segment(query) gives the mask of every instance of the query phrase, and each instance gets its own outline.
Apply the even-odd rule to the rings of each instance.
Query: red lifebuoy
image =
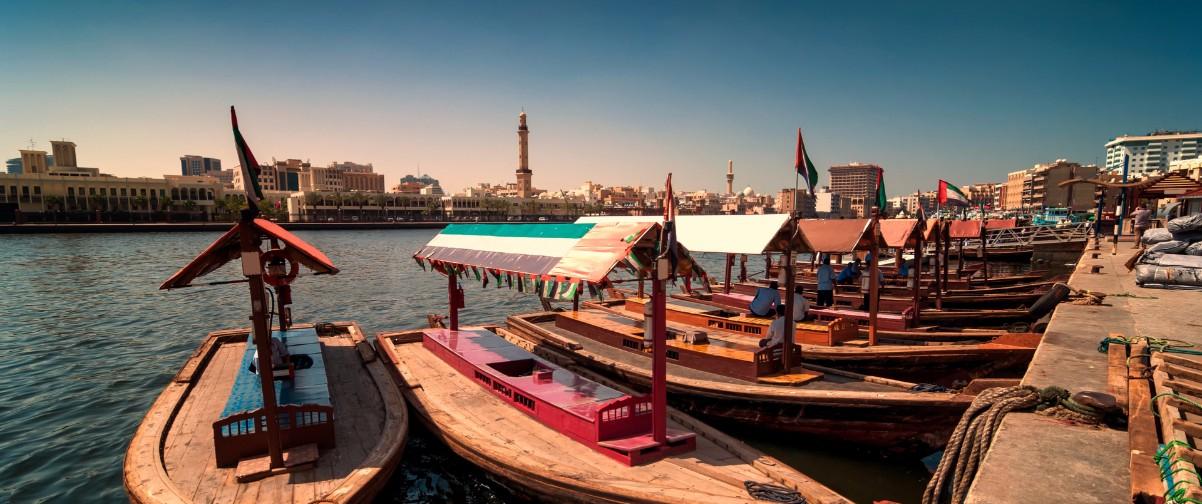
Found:
[[[295,279],[299,271],[299,263],[287,255],[283,249],[274,249],[266,252],[261,255],[261,262],[263,274],[263,279],[266,283],[275,287],[280,287],[288,285]],[[284,276],[274,275],[270,273],[269,263],[281,260],[288,264],[288,273]]]

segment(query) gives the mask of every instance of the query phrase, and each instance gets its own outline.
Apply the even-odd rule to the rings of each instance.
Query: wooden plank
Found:
[[[1127,345],[1113,344],[1108,345],[1108,370],[1107,374],[1108,386],[1110,394],[1115,397],[1117,405],[1125,412],[1127,411],[1128,397],[1128,390],[1127,392],[1128,380],[1127,353],[1128,349]],[[1112,332],[1111,338],[1121,335]]]
[[[1159,443],[1155,417],[1152,412],[1151,387],[1146,375],[1148,371],[1148,352],[1146,343],[1140,342],[1132,345],[1130,350],[1131,354],[1128,385],[1129,397],[1128,401],[1129,407],[1128,428],[1131,457],[1130,466],[1132,502],[1139,504],[1152,504],[1160,499],[1165,489],[1161,479],[1159,468],[1153,459]]]
[[[1165,396],[1154,401],[1153,406],[1159,414],[1158,418],[1161,429],[1162,444],[1178,442],[1191,447],[1189,435],[1174,427],[1175,422],[1184,419],[1180,408],[1187,407],[1198,412],[1202,412],[1201,408],[1184,403],[1171,396]],[[1202,482],[1192,461],[1178,456],[1173,456],[1167,470],[1174,475],[1174,491],[1184,490],[1184,497],[1195,500],[1202,499]],[[1152,357],[1153,398],[1174,392],[1167,384],[1169,377],[1164,368],[1163,352],[1156,352]]]

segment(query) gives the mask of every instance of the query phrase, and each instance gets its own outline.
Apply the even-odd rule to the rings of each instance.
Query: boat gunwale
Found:
[[[166,469],[164,454],[167,438],[179,414],[211,361],[222,345],[245,342],[252,329],[248,327],[211,331],[153,402],[132,436],[123,460],[123,485],[131,503],[189,503],[193,500],[185,496]],[[395,384],[380,358],[367,360],[360,354],[363,371],[369,374],[380,397],[383,422],[380,437],[374,439],[374,448],[366,453],[356,469],[341,479],[339,484],[318,499],[324,502],[347,503],[367,502],[383,488],[394,471],[403,453],[409,421],[403,395],[395,389]],[[360,343],[374,349],[357,323],[352,321],[337,321],[330,324],[346,330],[345,337],[350,337],[356,352],[362,352]],[[296,328],[316,327],[317,324],[305,323],[292,326]],[[153,470],[147,475],[147,463],[153,464]]]

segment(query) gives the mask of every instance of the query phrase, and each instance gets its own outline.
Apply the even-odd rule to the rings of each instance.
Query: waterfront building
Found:
[[[72,168],[77,167],[76,152],[76,144],[72,142],[64,140],[51,140],[51,144],[53,155],[53,159],[50,163],[51,166],[58,166]]]
[[[204,175],[217,177],[222,170],[220,159],[206,157],[195,155],[185,155],[180,157],[180,174],[184,176],[200,176]]]
[[[1098,167],[1094,165],[1083,165],[1062,159],[1049,163],[1037,164],[1030,168],[1009,173],[1003,194],[1004,200],[1001,204],[1003,209],[1013,211],[1040,211],[1046,208],[1070,208],[1075,211],[1086,211],[1094,208],[1094,187],[1089,184],[1077,184],[1061,188],[1058,183],[1073,178],[1096,178],[1099,173]]]
[[[811,195],[806,189],[795,190],[794,188],[785,188],[780,190],[775,200],[775,210],[779,213],[792,214],[795,209],[800,212],[800,218],[813,218],[817,216],[816,209],[816,200],[815,195]]]
[[[850,200],[837,193],[831,192],[829,186],[821,186],[815,194],[815,213],[818,218],[851,218],[853,215],[850,206]]]
[[[864,201],[872,201],[876,187],[877,174],[881,169],[880,165],[864,163],[853,162],[842,165],[834,165],[829,168],[831,182],[829,187],[831,191],[851,200],[851,205],[857,216],[863,217],[867,216]]]
[[[519,115],[519,126],[517,131],[518,137],[518,165],[516,173],[517,198],[528,198],[535,195],[532,184],[532,172],[529,167],[529,151],[528,140],[529,132],[526,113],[523,110]]]
[[[1106,143],[1106,156],[1105,169],[1113,173],[1122,173],[1124,156],[1128,159],[1128,171],[1129,177],[1139,178],[1167,172],[1173,162],[1198,158],[1202,152],[1202,132],[1157,131],[1141,136],[1120,136]]]

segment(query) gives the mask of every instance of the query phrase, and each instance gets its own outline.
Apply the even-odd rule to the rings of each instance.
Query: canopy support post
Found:
[[[637,276],[638,276],[638,283],[637,298],[641,299],[645,297],[645,277],[644,272],[640,271]]]
[[[723,289],[723,294],[729,294],[731,291],[731,279],[734,261],[735,259],[735,254],[731,253],[726,254],[725,267],[725,273]]]
[[[455,331],[459,330],[459,322],[458,311],[461,301],[457,284],[455,273],[453,269],[448,269],[448,286],[449,308],[450,330]]]
[[[747,254],[741,254],[740,265],[740,271],[739,282],[747,282],[748,280],[747,264],[748,258]]]
[[[792,356],[797,322],[794,318],[794,311],[796,276],[794,272],[794,263],[791,246],[783,252],[784,264],[781,266],[786,277],[785,282],[785,300],[786,308],[784,316],[784,325],[785,329],[782,342],[782,354],[783,372],[787,374],[792,368]]]
[[[274,384],[274,370],[272,365],[271,330],[267,318],[266,295],[259,247],[252,222],[244,216],[244,220],[239,225],[241,229],[239,233],[243,272],[248,279],[252,309],[251,319],[258,358],[257,368],[260,379],[263,398],[263,413],[266,417],[267,427],[267,442],[271,468],[284,467],[280,437],[279,423]]]
[[[935,245],[934,254],[934,272],[935,304],[936,310],[942,310],[943,286],[943,279],[941,273],[941,267],[944,266],[945,261],[942,254],[943,248],[941,244],[943,243],[942,235],[943,231],[942,218],[935,223],[934,238]]]
[[[880,233],[879,228],[879,213],[874,212],[872,223],[870,224],[872,233],[871,244],[871,260],[869,266],[869,345],[874,347],[877,343],[878,301],[880,285],[878,281],[879,269],[879,243],[877,238]]]
[[[667,427],[666,396],[666,310],[665,288],[664,282],[669,273],[670,264],[667,258],[661,258],[656,261],[656,265],[652,282],[652,327],[653,333],[652,400],[653,440],[666,446],[667,442],[666,431]]]
[[[764,255],[765,259],[765,270],[764,274],[765,280],[771,280],[772,278],[771,272],[772,264],[771,253],[766,251]]]
[[[922,287],[923,240],[922,229],[919,229],[914,251],[915,256],[914,261],[914,267],[911,272],[913,275],[913,308],[914,326],[919,325],[920,318],[921,304],[920,298]],[[904,261],[904,256],[899,253],[899,260]]]
[[[979,254],[983,264],[982,267],[982,271],[985,285],[988,285],[989,277],[989,264],[987,256],[986,238],[987,234],[986,229],[986,221],[983,216],[981,224]],[[1071,193],[1071,187],[1070,189],[1070,195]]]
[[[964,254],[964,239],[960,238],[957,242],[958,252],[958,257],[957,264],[956,268],[957,278],[963,278]]]

